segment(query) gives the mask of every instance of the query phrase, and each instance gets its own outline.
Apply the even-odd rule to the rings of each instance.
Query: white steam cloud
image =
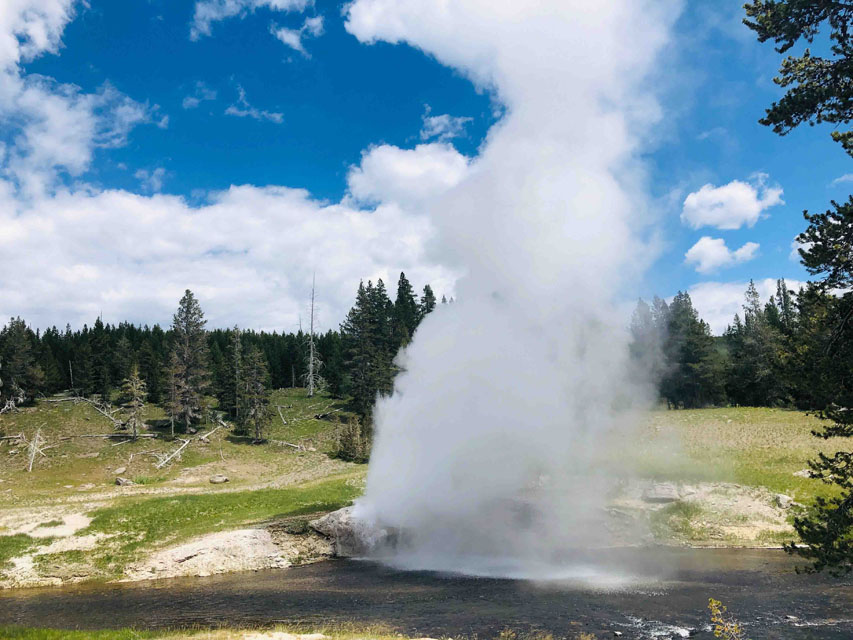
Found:
[[[643,394],[629,383],[625,324],[612,305],[620,290],[634,280],[646,259],[640,232],[646,200],[637,158],[643,135],[659,120],[660,110],[648,90],[654,62],[667,40],[680,3],[625,0],[597,3],[580,0],[505,2],[490,0],[356,0],[348,6],[346,28],[363,42],[403,42],[421,49],[490,90],[507,111],[456,186],[424,205],[438,230],[432,249],[444,263],[466,274],[457,284],[458,301],[427,317],[400,361],[405,371],[398,377],[394,394],[376,407],[376,437],[365,497],[359,503],[356,515],[404,533],[394,561],[411,567],[500,574],[535,573],[536,563],[550,564],[560,550],[603,540],[598,520],[603,497],[601,443],[630,418],[628,409]]]

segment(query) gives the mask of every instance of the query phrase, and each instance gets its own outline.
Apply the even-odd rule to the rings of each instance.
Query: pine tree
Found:
[[[637,370],[637,374],[641,380],[657,385],[666,371],[663,349],[666,330],[660,326],[650,306],[644,300],[639,299],[632,317],[630,328],[632,336],[632,341],[630,345],[630,353]],[[666,306],[662,300],[656,297],[656,303],[661,303]]]
[[[176,367],[171,373],[177,377],[175,381],[177,412],[185,429],[201,418],[203,405],[203,396],[209,385],[208,354],[207,341],[204,328],[206,323],[200,305],[190,290],[186,291],[173,318],[172,328],[173,354],[172,364]]]
[[[96,319],[92,330],[90,343],[92,356],[91,385],[93,392],[99,394],[103,402],[109,402],[112,385],[112,379],[110,373],[110,360],[111,346],[108,333],[100,317]]]
[[[226,351],[223,365],[224,373],[220,389],[220,408],[239,422],[239,400],[242,377],[243,363],[242,332],[236,325],[229,333],[229,344]]]
[[[123,381],[129,378],[131,370],[136,360],[130,340],[123,334],[116,343],[113,351],[112,364],[113,371],[112,376],[113,379]]]
[[[413,288],[403,272],[401,272],[398,282],[396,297],[393,308],[395,340],[398,348],[404,346],[411,340],[419,321],[420,311]]]
[[[716,347],[708,325],[698,317],[689,295],[685,292],[678,292],[668,308],[668,329],[664,351],[667,361],[667,372],[661,384],[661,393],[672,407],[696,408],[721,403],[725,398],[725,381],[726,365],[725,358]]]
[[[163,388],[163,382],[162,365],[160,359],[151,342],[145,341],[140,348],[138,357],[139,363],[138,367],[141,376],[146,386],[149,400],[154,403],[158,403],[162,400]]]
[[[44,373],[36,362],[33,346],[35,336],[19,316],[10,320],[9,324],[0,331],[0,409],[11,408],[32,399],[41,388],[44,382]]]
[[[813,376],[810,380],[820,408],[819,415],[829,424],[814,434],[823,439],[834,437],[853,438],[853,379],[850,374],[853,357],[853,247],[853,196],[844,205],[833,202],[833,208],[821,214],[805,215],[810,227],[799,237],[803,265],[811,275],[821,277],[820,281],[813,283],[800,295],[803,306],[810,314],[799,314],[807,357]],[[821,453],[817,459],[810,462],[813,476],[823,482],[834,486],[837,491],[832,498],[817,498],[807,514],[794,520],[795,528],[805,546],[789,546],[788,550],[810,560],[814,571],[826,569],[836,574],[853,572],[853,453],[848,447],[831,456]]]
[[[173,350],[170,355],[169,362],[165,374],[167,381],[167,393],[164,407],[170,423],[170,434],[173,439],[175,435],[175,422],[181,418],[182,412],[181,398],[182,372],[182,368],[177,351]]]
[[[368,282],[367,288],[362,281],[359,285],[355,303],[341,327],[345,357],[345,364],[348,375],[348,392],[352,397],[355,411],[361,415],[368,415],[376,396],[376,386],[374,381],[373,368],[376,358],[372,335],[370,313],[370,296],[372,292],[372,284]]]
[[[759,295],[752,279],[745,295],[745,303],[743,307],[744,318],[742,324],[737,317],[735,324],[726,331],[726,338],[732,363],[728,386],[728,393],[731,399],[738,404],[753,406],[777,406],[786,402],[788,395],[783,382],[781,354],[782,350],[781,336],[767,316],[767,307],[762,308]],[[771,315],[777,310],[773,303]]]
[[[253,346],[248,349],[243,360],[243,378],[240,385],[241,390],[240,399],[240,419],[244,429],[252,429],[255,442],[261,442],[263,438],[263,431],[268,418],[268,408],[269,400],[267,390],[268,371],[264,357],[260,350]]]
[[[138,365],[133,364],[131,368],[130,375],[123,382],[122,390],[126,400],[124,404],[124,409],[126,416],[126,424],[131,431],[132,439],[137,439],[139,432],[144,424],[142,417],[145,408],[146,390],[144,381],[140,378]]]
[[[421,321],[436,308],[436,298],[430,285],[428,284],[424,286],[423,291],[418,308],[419,321]]]

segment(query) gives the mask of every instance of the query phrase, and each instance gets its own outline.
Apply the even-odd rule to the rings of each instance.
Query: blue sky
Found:
[[[295,258],[273,257],[275,244],[258,251],[249,238],[237,247],[228,241],[241,231],[228,230],[199,248],[194,264],[153,262],[166,237],[149,252],[137,247],[171,219],[208,227],[199,214],[209,206],[231,209],[210,213],[238,219],[255,206],[274,218],[279,197],[306,216],[340,215],[340,235],[330,250],[340,250],[354,210],[391,209],[381,233],[400,232],[395,245],[354,223],[371,259],[350,257],[320,274],[326,326],[337,326],[359,277],[395,277],[401,268],[412,274],[418,288],[429,279],[441,292],[454,293],[460,265],[446,264],[416,238],[427,221],[398,212],[426,210],[426,194],[409,197],[425,184],[456,185],[455,171],[478,156],[506,107],[494,85],[477,80],[477,67],[446,63],[458,54],[442,44],[396,44],[379,25],[371,37],[356,37],[340,2],[296,0],[91,0],[88,5],[70,0],[14,0],[0,29],[15,35],[22,49],[0,58],[19,97],[30,89],[37,104],[57,100],[56,108],[34,117],[23,105],[2,114],[10,230],[44,248],[27,283],[3,281],[0,313],[23,315],[38,325],[88,322],[105,308],[108,321],[167,322],[169,308],[182,286],[192,286],[209,299],[211,321],[217,325],[238,321],[261,328],[291,329],[304,304],[308,275],[324,257],[302,257],[299,247],[324,230],[323,222],[281,221],[281,251]],[[802,209],[818,210],[849,194],[850,160],[823,128],[805,128],[781,138],[756,122],[780,91],[772,82],[780,56],[740,24],[740,2],[685,2],[652,73],[662,117],[648,127],[636,156],[642,159],[646,202],[639,208],[651,210],[657,256],[634,288],[640,296],[670,296],[680,289],[694,290],[697,305],[718,332],[740,303],[737,292],[749,278],[804,280],[807,274],[790,255],[793,238],[804,228]],[[36,229],[61,228],[56,218],[84,220],[76,250],[57,231],[47,244]],[[265,266],[247,268],[272,288],[251,287],[212,273],[219,268],[229,275],[250,263],[256,252]],[[49,37],[27,49],[26,8],[38,8]],[[414,159],[418,147],[418,173],[411,189],[395,170],[377,177],[376,171]],[[138,266],[130,275],[142,285],[111,280],[112,266],[125,265],[122,255]],[[208,23],[199,23],[200,6],[219,13]],[[151,222],[121,229],[125,215]],[[62,109],[79,116],[74,128],[64,123]],[[695,193],[693,212],[684,220],[685,200]],[[64,156],[46,159],[38,144]],[[236,302],[248,291],[242,321]],[[234,185],[252,186],[252,192],[228,191]],[[154,288],[141,298],[131,291]],[[297,190],[274,194],[265,188]],[[52,133],[38,138],[39,127]]]

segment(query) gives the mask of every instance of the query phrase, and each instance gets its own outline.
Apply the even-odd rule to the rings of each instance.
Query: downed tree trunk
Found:
[[[186,446],[190,444],[191,440],[184,440],[182,445],[176,450],[171,454],[159,462],[154,468],[159,469],[166,465],[169,461],[176,457]]]

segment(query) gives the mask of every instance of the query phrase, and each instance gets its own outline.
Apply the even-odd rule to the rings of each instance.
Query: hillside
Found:
[[[118,438],[87,437],[112,432],[112,424],[89,404],[44,400],[15,414],[0,415],[0,479],[0,586],[55,584],[70,580],[119,578],[137,562],[157,549],[173,546],[198,535],[244,528],[260,528],[264,533],[252,540],[272,549],[268,529],[274,524],[285,527],[299,516],[328,511],[346,504],[361,491],[365,467],[330,458],[337,421],[348,417],[343,403],[323,394],[309,400],[303,390],[282,390],[272,393],[273,415],[264,444],[254,444],[218,424],[203,425],[196,434],[178,434],[173,442],[167,435],[168,426],[159,407],[149,407],[147,436],[134,442]],[[300,562],[305,554],[297,548],[293,553],[237,565],[231,568],[258,568]],[[17,435],[31,442],[39,428],[45,443],[34,461],[32,472],[28,472],[28,446]],[[158,463],[188,440],[180,454],[158,469]],[[216,476],[226,476],[227,482],[212,484]],[[118,477],[133,483],[119,487]],[[251,550],[244,549],[242,555],[252,558]],[[225,539],[223,544],[226,549],[234,542]]]

